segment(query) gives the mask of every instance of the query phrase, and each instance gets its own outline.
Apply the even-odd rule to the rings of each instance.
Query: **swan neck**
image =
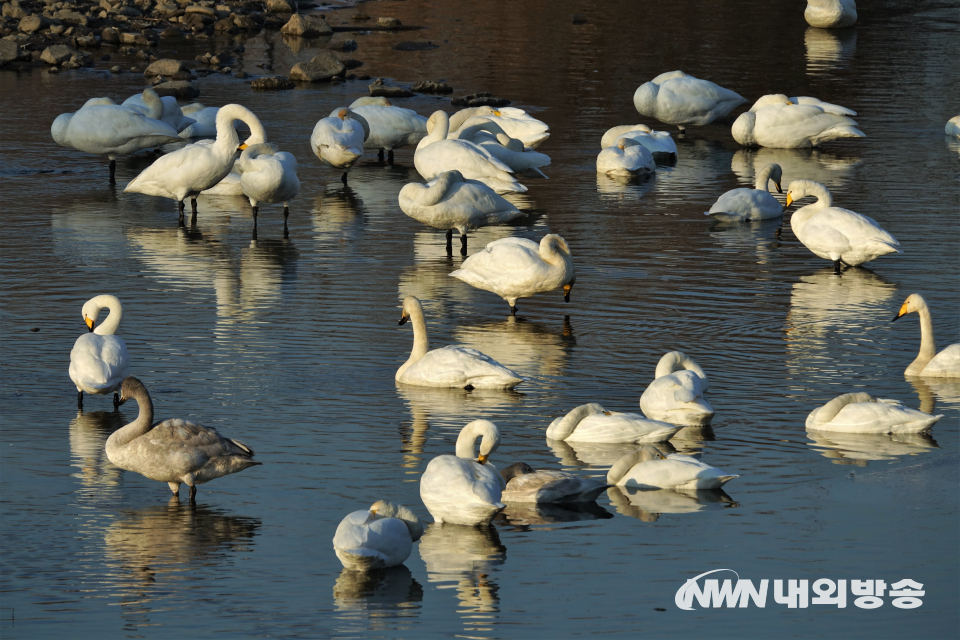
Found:
[[[823,186],[815,183],[809,187],[806,194],[817,198],[816,202],[805,206],[796,211],[791,218],[791,226],[796,229],[802,228],[810,217],[826,208],[832,206],[832,194]]]
[[[104,307],[108,309],[108,314],[103,323],[95,328],[94,333],[100,335],[112,335],[116,333],[122,320],[122,306],[119,301],[112,296],[100,302]]]
[[[558,238],[546,237],[540,241],[539,252],[540,256],[544,261],[554,265],[563,265],[571,260],[569,254],[557,249],[561,246]]]
[[[450,124],[449,119],[445,112],[436,112],[439,114],[443,114],[435,118],[433,130],[429,137],[434,142],[446,139],[448,137]]]
[[[755,186],[755,190],[768,191],[768,187],[771,173],[772,173],[773,169],[772,165],[767,165],[762,168],[756,176]]]
[[[920,350],[918,356],[918,360],[923,359],[925,364],[936,355],[936,347],[933,327],[931,315],[928,307],[925,305],[918,310],[918,314],[920,318],[921,338]]]
[[[572,410],[550,429],[549,438],[557,440],[564,440],[572,435],[581,421],[590,415],[604,412],[603,407],[594,403],[590,403],[578,407]]]
[[[419,361],[429,351],[429,344],[425,319],[421,308],[417,305],[410,313],[410,321],[412,325],[414,340],[410,357],[408,360],[408,365]]]
[[[142,388],[134,392],[131,399],[135,400],[139,407],[139,414],[136,420],[128,424],[117,431],[108,438],[106,445],[108,452],[124,446],[152,429],[154,414],[154,408],[149,394],[146,389]]]

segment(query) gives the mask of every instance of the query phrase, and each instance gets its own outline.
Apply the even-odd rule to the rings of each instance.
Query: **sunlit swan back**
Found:
[[[311,135],[310,142],[311,148],[317,157],[325,164],[343,171],[341,180],[345,185],[347,181],[347,173],[362,156],[367,130],[359,118],[349,109],[342,108],[337,111],[337,115],[321,119],[316,124]]]
[[[372,505],[369,510],[356,511],[347,515],[337,528],[333,541],[335,552],[345,568],[360,571],[368,571],[392,567],[402,564],[410,555],[413,543],[422,537],[424,528],[419,518],[407,507],[380,500]]]
[[[728,221],[744,221],[757,220],[780,217],[783,213],[783,208],[773,195],[768,191],[768,181],[773,180],[778,192],[782,192],[781,184],[782,172],[780,165],[771,163],[766,165],[756,174],[755,189],[740,188],[731,190],[723,194],[711,207],[705,215],[710,215],[717,219]]]
[[[842,28],[854,25],[858,19],[855,0],[807,0],[807,6],[804,12],[804,18],[810,26],[821,28]]]
[[[89,332],[78,337],[71,351],[69,370],[69,374],[78,391],[78,406],[82,409],[82,394],[106,395],[117,390],[129,372],[129,357],[125,343],[120,337],[114,335],[119,327],[123,313],[119,299],[111,295],[99,295],[87,301],[83,306],[81,312]],[[105,320],[97,327],[95,323],[102,308],[107,308],[109,312]]]
[[[713,406],[702,396],[708,389],[707,377],[703,370],[693,359],[678,351],[672,351],[662,357],[657,366],[654,381],[649,385],[640,398],[640,407],[644,414],[649,418],[683,426],[701,426],[710,424],[714,415]]]
[[[706,490],[719,488],[727,482],[740,476],[727,473],[691,457],[678,454],[664,455],[657,447],[646,445],[637,451],[624,456],[613,465],[607,475],[607,482],[614,485],[644,489]]]
[[[876,398],[864,392],[844,394],[813,410],[806,419],[806,429],[852,433],[890,434],[895,433],[917,433],[927,431],[944,416],[940,415],[935,416],[909,408],[899,401],[895,400]]]
[[[727,114],[746,100],[737,93],[706,80],[699,79],[679,71],[675,71],[662,74],[638,87],[634,95],[634,106],[641,115],[652,117],[664,123],[677,125],[682,131],[686,125],[704,125]]]
[[[755,111],[747,111],[740,115],[734,123],[731,130],[732,136],[740,145],[779,148],[806,148],[815,147],[827,141],[845,138],[863,138],[867,136],[858,128],[858,123],[848,116],[828,111],[815,104],[778,103],[765,105]]]
[[[639,142],[633,138],[621,137],[617,142],[615,146],[603,149],[599,154],[596,162],[597,172],[610,176],[628,177],[638,174],[655,172],[656,166],[652,154]]]
[[[596,478],[586,478],[569,472],[557,470],[535,470],[525,463],[519,462],[506,467],[500,473],[506,485],[502,493],[502,502],[547,503],[590,502],[595,500],[609,485],[603,480]]]
[[[960,378],[960,343],[953,343],[937,354],[931,315],[929,308],[923,297],[919,294],[911,294],[905,301],[897,314],[893,319],[894,321],[909,313],[916,313],[920,316],[921,339],[920,351],[917,357],[907,368],[904,372],[906,376],[914,376],[948,378]]]
[[[613,127],[603,134],[601,141],[601,149],[615,146],[620,138],[625,137],[633,139],[638,142],[653,154],[677,154],[676,144],[671,135],[665,131],[654,131],[649,126],[642,124],[635,125],[625,125]]]
[[[646,418],[638,414],[630,413],[608,412],[598,403],[589,403],[575,408],[562,417],[555,419],[548,427],[545,434],[548,439],[572,442],[617,443],[642,443],[667,441],[683,427],[664,422]]]

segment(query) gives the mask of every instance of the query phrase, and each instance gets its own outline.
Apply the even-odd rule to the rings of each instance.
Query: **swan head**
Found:
[[[750,111],[747,111],[740,115],[733,124],[731,132],[734,139],[743,146],[757,146],[754,130],[756,122],[756,114]]]
[[[523,462],[517,462],[501,470],[500,473],[505,483],[509,483],[511,479],[517,476],[525,475],[534,473],[536,471],[527,464]]]
[[[773,180],[777,189],[778,193],[782,193],[782,188],[781,184],[782,180],[782,169],[780,165],[775,163],[769,166],[773,167],[770,169],[769,179]]]
[[[413,541],[417,541],[422,537],[424,529],[422,521],[416,515],[413,511],[403,505],[399,505],[383,500],[379,500],[370,507],[370,514],[376,518],[395,518],[401,520],[407,527]]]
[[[145,387],[140,380],[133,376],[129,376],[121,383],[119,404],[123,404],[128,400],[142,393],[148,395]]]
[[[409,296],[404,299],[402,306],[401,318],[398,324],[401,325],[405,324],[412,314],[418,314],[422,315],[422,305],[418,298],[414,296]]]
[[[478,437],[482,438],[479,450],[479,455],[476,461],[480,464],[485,464],[492,453],[498,448],[500,441],[500,434],[495,424],[488,420],[481,419],[470,422],[461,430],[456,443],[456,457],[467,459],[473,459],[475,441]]]
[[[923,297],[919,294],[914,293],[908,296],[902,305],[897,315],[891,321],[895,321],[900,318],[909,313],[919,312],[923,309],[927,309],[928,307]]]
[[[107,308],[116,309],[119,314],[122,314],[122,306],[118,298],[112,295],[104,294],[90,299],[82,306],[81,313],[89,332],[94,332],[96,325],[96,321],[102,309]]]
[[[830,199],[830,192],[824,185],[810,180],[795,180],[790,183],[788,187],[786,202],[786,207],[788,207],[794,202],[808,196],[813,196],[822,197],[825,195],[827,199]]]

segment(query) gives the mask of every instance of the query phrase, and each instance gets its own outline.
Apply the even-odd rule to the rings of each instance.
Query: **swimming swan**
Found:
[[[547,177],[539,168],[550,164],[551,160],[549,156],[525,146],[520,140],[509,136],[497,123],[482,117],[469,119],[458,131],[449,134],[449,138],[468,140],[482,147],[515,171],[532,171],[547,179]]]
[[[640,399],[640,409],[649,418],[683,426],[704,426],[710,424],[714,415],[713,408],[703,395],[708,389],[708,381],[705,372],[693,359],[678,351],[672,351],[664,355],[658,363],[655,374],[655,378],[643,393]]]
[[[607,482],[614,485],[644,489],[703,490],[718,489],[729,481],[740,476],[727,473],[689,456],[674,454],[666,456],[657,448],[651,445],[646,445],[636,452],[625,455],[612,466],[607,475]]]
[[[589,403],[575,408],[562,417],[554,420],[547,428],[546,435],[547,439],[574,442],[617,443],[635,443],[660,442],[668,440],[683,427],[647,418],[637,414],[631,413],[608,412],[598,403]]]
[[[677,125],[683,132],[685,125],[704,125],[726,115],[738,106],[746,102],[745,98],[734,92],[709,81],[696,78],[681,71],[665,73],[642,85],[636,90],[633,98],[635,107],[641,115],[653,117],[662,122]]]
[[[475,287],[497,294],[509,304],[514,315],[517,310],[516,303],[519,298],[525,298],[562,287],[565,301],[569,302],[571,289],[576,279],[570,248],[562,237],[556,234],[546,234],[539,243],[523,238],[505,238],[491,242],[480,252],[476,253],[465,260],[459,269],[449,274]]]
[[[427,184],[409,183],[402,188],[399,194],[399,207],[406,215],[432,227],[447,230],[447,249],[451,250],[452,230],[456,229],[461,235],[461,253],[466,256],[467,232],[479,227],[506,223],[522,215],[516,207],[485,184],[475,180],[466,180],[458,170],[442,172],[435,180]]]
[[[483,118],[499,125],[508,136],[520,140],[525,147],[535,149],[549,137],[549,128],[547,124],[529,115],[522,109],[511,107],[495,108],[488,106],[477,107],[464,109],[450,116],[449,132],[456,132],[469,120],[476,118]]]
[[[768,181],[773,180],[778,192],[782,193],[781,183],[782,177],[782,168],[777,164],[766,164],[757,174],[754,189],[740,188],[731,190],[723,194],[704,215],[710,215],[719,220],[728,221],[750,221],[781,217],[783,213],[783,208],[773,195],[768,191]]]
[[[813,410],[806,419],[806,429],[811,430],[831,431],[849,433],[889,434],[896,433],[917,433],[927,431],[944,416],[932,416],[926,413],[906,407],[900,401],[873,397],[866,392],[844,394]]]
[[[568,472],[556,470],[535,470],[525,463],[519,462],[506,467],[500,473],[506,485],[500,497],[503,502],[550,503],[593,502],[609,486],[605,481],[595,478],[587,478]]]
[[[677,149],[676,144],[671,135],[665,131],[655,131],[643,124],[636,125],[625,125],[613,127],[603,134],[601,141],[601,149],[615,146],[621,137],[633,138],[653,154],[668,154],[677,155]]]
[[[522,377],[485,355],[475,350],[454,345],[430,351],[421,302],[415,296],[408,296],[403,303],[400,325],[404,324],[409,318],[413,324],[414,342],[410,357],[397,371],[395,378],[398,382],[415,385],[437,387],[456,387],[468,389],[511,389],[523,381]]]
[[[418,114],[412,110],[394,106],[386,98],[366,96],[355,101],[348,108],[363,117],[369,125],[369,135],[364,142],[364,149],[378,149],[381,161],[386,149],[388,162],[393,163],[395,149],[418,144],[427,134],[427,118]]]
[[[347,175],[350,169],[362,156],[365,140],[369,134],[364,122],[349,109],[340,108],[336,115],[319,120],[314,127],[310,140],[311,149],[321,161],[329,166],[343,170],[341,181],[347,185]]]
[[[410,555],[414,543],[422,537],[424,528],[418,517],[407,507],[380,500],[373,504],[369,510],[361,510],[350,513],[340,523],[332,540],[335,552],[345,568],[358,571],[369,571],[401,565]]]
[[[285,228],[289,212],[289,201],[298,195],[301,186],[297,174],[297,162],[293,154],[277,151],[275,146],[268,144],[257,144],[243,149],[239,161],[242,171],[240,181],[243,192],[248,198],[253,209],[254,225],[256,225],[260,202],[275,203],[284,203],[284,220]]]
[[[120,404],[132,398],[139,406],[138,418],[115,432],[108,438],[105,447],[108,459],[119,468],[141,474],[150,479],[167,483],[174,496],[178,496],[181,482],[188,486],[191,502],[196,496],[196,485],[263,463],[253,461],[254,451],[239,441],[224,438],[214,428],[206,427],[181,419],[171,419],[154,423],[154,408],[148,392],[138,379],[131,376],[124,380],[121,387]]]
[[[832,194],[823,184],[807,180],[798,180],[790,183],[787,194],[786,207],[790,206],[793,202],[808,196],[817,197],[817,201],[796,211],[791,218],[791,226],[799,241],[816,255],[834,262],[835,270],[839,274],[841,264],[856,266],[886,254],[900,251],[900,245],[894,237],[883,229],[871,218],[849,210],[832,206]]]
[[[641,173],[650,173],[655,172],[656,166],[651,153],[637,140],[627,137],[621,137],[615,146],[603,149],[599,154],[596,161],[597,172],[613,177],[628,177]]]
[[[821,28],[841,28],[854,25],[858,19],[855,0],[807,0],[807,6],[804,12],[804,17],[809,26]]]
[[[506,505],[501,502],[502,489],[505,485],[503,478],[492,464],[487,462],[488,458],[499,447],[500,435],[495,424],[487,420],[475,420],[466,425],[459,434],[456,445],[456,455],[441,455],[431,460],[420,480],[420,493],[422,501],[437,523],[451,523],[471,526],[488,523]],[[474,460],[475,440],[482,436],[479,456]]]
[[[740,115],[732,126],[732,135],[737,142],[744,146],[755,146],[777,148],[806,148],[819,146],[823,142],[844,138],[865,138],[865,134],[857,128],[857,122],[847,116],[827,111],[822,107],[811,104],[774,103],[762,107],[755,111],[748,111]]]
[[[920,317],[921,344],[918,356],[907,368],[904,373],[907,376],[914,376],[948,378],[960,378],[960,343],[954,343],[937,353],[930,311],[923,297],[919,294],[912,294],[905,300],[893,322],[909,313],[917,312]]]
[[[125,343],[120,337],[114,335],[119,327],[122,317],[122,305],[116,297],[111,295],[99,295],[87,301],[83,306],[81,312],[89,332],[78,337],[71,351],[69,370],[69,374],[78,391],[78,408],[83,409],[83,392],[98,395],[104,395],[114,392],[114,407],[119,407],[119,396],[117,392],[129,369],[129,357]],[[107,308],[109,312],[104,322],[98,326],[94,325],[102,308]]]

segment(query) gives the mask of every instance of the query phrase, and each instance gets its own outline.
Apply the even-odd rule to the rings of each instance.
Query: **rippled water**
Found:
[[[904,380],[902,373],[920,345],[916,316],[889,323],[907,294],[921,291],[931,305],[941,347],[958,339],[959,146],[943,137],[943,124],[960,106],[958,3],[870,3],[853,31],[836,34],[807,29],[798,6],[753,2],[646,7],[628,2],[458,6],[414,0],[364,4],[364,11],[427,26],[423,32],[357,34],[363,73],[406,81],[445,78],[459,90],[491,90],[550,123],[548,180],[530,180],[519,223],[472,233],[470,252],[497,238],[561,233],[572,246],[579,276],[569,305],[556,292],[520,302],[520,318],[508,317],[506,302],[447,276],[463,259],[445,255],[443,235],[401,214],[395,194],[416,175],[410,150],[398,151],[394,167],[364,157],[346,187],[311,154],[307,139],[315,121],[363,92],[365,82],[258,95],[231,77],[204,81],[204,103],[244,102],[264,120],[272,140],[298,157],[303,190],[292,206],[287,239],[277,207],[263,206],[255,242],[250,207],[240,199],[202,197],[197,224],[178,229],[172,202],[121,193],[123,185],[153,160],[149,154],[118,160],[118,188],[108,187],[106,162],[54,146],[48,123],[95,95],[123,98],[142,88],[134,75],[0,73],[5,132],[0,150],[5,227],[0,240],[3,284],[2,469],[2,635],[10,638],[414,636],[518,637],[587,635],[761,637],[953,637],[958,623],[958,428],[960,384]],[[623,448],[546,443],[543,430],[553,418],[586,401],[633,412],[661,354],[675,348],[693,355],[711,376],[714,427],[681,431],[670,446],[742,476],[717,495],[609,491],[592,509],[509,509],[488,529],[432,525],[404,567],[364,577],[342,571],[330,543],[340,518],[381,498],[409,505],[426,517],[416,484],[429,458],[452,451],[458,429],[477,416],[493,419],[504,435],[494,460],[601,475]],[[767,92],[812,95],[855,109],[867,140],[828,144],[821,151],[741,150],[722,124],[692,130],[678,141],[679,161],[645,182],[620,185],[593,172],[600,136],[609,126],[640,121],[631,103],[636,85],[675,67],[755,98]],[[84,300],[107,291],[121,297],[133,372],[149,386],[160,417],[189,417],[250,443],[264,465],[200,487],[197,507],[169,500],[167,487],[111,466],[102,448],[110,432],[136,417],[130,404],[114,413],[107,398],[88,397],[81,415],[66,371]],[[900,240],[906,251],[835,276],[830,265],[806,251],[786,224],[719,225],[701,215],[722,191],[752,184],[755,170],[771,160],[784,166],[784,179],[813,178],[828,184],[838,203],[873,217]],[[674,594],[686,579],[720,567],[753,579],[912,579],[926,586],[922,608],[865,610],[818,605],[686,612],[673,605]],[[458,342],[480,349],[530,378],[512,394],[396,387],[392,376],[413,344],[409,326],[397,327],[399,300],[410,293],[422,298],[434,346]],[[806,433],[803,420],[813,407],[855,389],[945,414],[929,436],[875,437]],[[267,59],[280,69],[314,54],[272,33],[247,40],[243,69]],[[397,53],[389,47],[407,39],[428,39],[442,45],[433,51]],[[418,97],[403,103],[423,113],[450,106],[444,98]]]

